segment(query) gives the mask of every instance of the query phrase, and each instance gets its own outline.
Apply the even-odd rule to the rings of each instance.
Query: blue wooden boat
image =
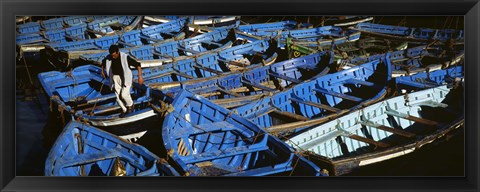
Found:
[[[65,27],[69,27],[85,23],[97,21],[95,20],[101,20],[112,16],[67,16],[69,17],[63,17],[63,26]],[[47,22],[43,22],[43,25],[45,29],[47,29],[58,28],[56,27],[61,25],[59,23],[49,24],[45,23]],[[119,16],[114,16],[112,17],[117,17]],[[57,27],[60,28],[62,27]]]
[[[140,22],[142,18],[141,16],[115,16],[113,17],[109,17],[102,19],[92,21],[87,24],[88,32],[97,37],[99,37],[115,33],[115,30],[113,30],[112,26],[118,27],[127,26],[129,26],[125,28],[130,28],[124,31],[129,31],[136,27]]]
[[[392,54],[392,77],[405,76],[412,75],[420,72],[431,71],[429,72],[438,70],[452,66],[461,64],[464,60],[465,53],[462,51],[456,54],[453,58],[443,57],[438,57],[438,54],[434,54],[427,49],[421,50],[414,50],[406,54],[402,54],[396,55]]]
[[[16,42],[17,46],[24,47],[28,47],[32,45],[43,45],[46,43],[64,43],[68,42],[85,40],[90,38],[86,33],[87,28],[87,24],[79,24],[63,29],[51,30],[38,33],[22,34],[16,36]]]
[[[131,48],[148,44],[162,37],[165,38],[183,38],[185,34],[181,31],[185,24],[185,20],[177,20],[157,26],[152,26],[146,29],[140,30],[133,30],[126,32],[117,33],[117,34],[94,39],[90,39],[73,42],[59,43],[48,44],[45,46],[46,50],[45,52],[46,56],[54,65],[59,66],[65,65],[68,66],[74,61],[78,60],[81,55],[101,53],[108,53],[108,48],[113,44],[117,44],[122,48]]]
[[[131,143],[114,135],[91,126],[74,121],[71,121],[64,129],[55,142],[49,153],[45,163],[45,175],[48,176],[179,176],[178,172],[164,161],[140,145]]]
[[[173,37],[177,36],[176,32],[177,33],[183,29],[188,21],[186,18],[180,18],[166,23],[155,25],[154,25],[141,29],[141,38],[147,40],[149,44],[150,44],[164,40],[165,40],[165,37]]]
[[[245,104],[250,103],[265,96],[276,92],[285,90],[306,80],[319,77],[328,73],[333,60],[333,54],[330,52],[320,52],[315,54],[275,63],[270,65],[257,67],[244,72],[227,74],[212,78],[208,78],[205,80],[198,79],[183,81],[179,87],[170,87],[161,91],[165,93],[176,93],[183,89],[202,96],[210,100],[215,103],[227,108],[231,108],[238,107]]]
[[[68,51],[85,50],[103,50],[108,49],[109,46],[113,44],[118,44],[125,47],[132,47],[144,44],[149,44],[141,40],[143,39],[151,41],[156,40],[162,41],[165,35],[170,37],[178,35],[176,33],[180,31],[184,26],[185,19],[180,19],[182,20],[177,20],[167,23],[149,27],[145,29],[139,30],[130,30],[126,32],[95,39],[73,42],[65,43],[47,44],[51,49],[59,51],[60,50]]]
[[[453,87],[461,81],[463,81],[464,74],[463,67],[459,65],[446,69],[439,70],[431,72],[423,72],[408,76],[403,76],[395,78],[397,90],[401,92],[402,94],[413,91],[416,91],[439,86],[446,84]]]
[[[45,56],[52,65],[60,69],[69,67],[73,62],[79,59],[80,55],[92,53],[98,53],[105,52],[113,44],[119,44],[128,47],[132,47],[136,45],[141,45],[142,43],[139,37],[141,31],[137,30],[133,30],[119,35],[106,36],[100,38],[84,40],[73,42],[60,43],[50,44],[45,45],[45,51],[41,53],[46,55]]]
[[[89,21],[106,18],[108,16],[68,16],[66,17],[54,18],[36,22],[30,22],[23,24],[17,25],[17,32],[21,34],[36,33],[41,31],[45,31],[65,28],[65,27],[77,25]]]
[[[430,48],[430,51],[427,51],[427,46],[418,46],[416,47],[410,48],[402,50],[391,52],[389,58],[392,62],[400,60],[405,60],[405,58],[413,58],[421,56],[419,55],[426,56],[431,56],[433,57],[437,55]],[[359,65],[363,63],[370,62],[385,57],[387,53],[382,53],[384,54],[378,54],[366,56],[361,56],[348,59],[342,61],[340,61],[345,63],[348,67]],[[438,48],[434,50],[439,50]]]
[[[359,40],[360,38],[361,32],[348,31],[341,35],[335,36],[331,36],[328,38],[320,37],[316,39],[314,38],[308,38],[304,39],[292,37],[280,38],[278,46],[281,48],[285,48],[288,40],[287,38],[291,38],[293,43],[297,45],[316,48],[323,47],[330,47],[333,45],[339,45],[350,42]]]
[[[16,29],[19,34],[23,34],[34,33],[39,32],[41,30],[41,26],[39,22],[28,22],[23,24],[17,25]]]
[[[408,48],[408,42],[396,41],[391,41],[379,38],[371,37],[366,37],[354,42],[347,42],[339,44],[330,45],[320,47],[324,50],[334,50],[336,59],[345,60],[353,59],[359,57],[364,57],[367,55],[371,55],[384,54],[390,51],[397,51],[404,50]]]
[[[232,43],[229,37],[229,29],[220,29],[207,33],[202,34],[191,38],[176,40],[173,39],[167,40],[150,45],[146,45],[129,48],[122,48],[121,51],[128,53],[139,61],[143,67],[149,67],[161,65],[165,63],[173,62],[175,60],[181,60],[195,55],[202,54],[208,51],[219,51],[231,47]],[[101,60],[109,54],[106,50],[100,53],[88,54],[84,54],[80,56],[81,59],[91,63],[100,64]]]
[[[17,45],[32,44],[42,44],[47,42],[47,40],[39,33],[30,33],[26,34],[17,34],[16,37],[16,43]]]
[[[353,30],[348,30],[346,31],[339,27],[329,26],[320,27],[308,29],[284,30],[285,31],[262,31],[252,32],[253,36],[264,37],[268,37],[277,39],[279,48],[285,48],[287,38],[291,38],[300,45],[307,46],[325,46],[329,44],[339,44],[348,41],[357,41],[360,37],[360,33]]]
[[[84,24],[88,22],[94,22],[92,21],[98,22],[108,17],[109,16],[66,16],[68,17],[63,17],[50,19],[42,21],[40,21],[43,30],[46,31],[60,29],[80,24]],[[112,19],[117,19],[115,18],[122,19],[118,16],[115,16],[117,17],[112,17]],[[127,22],[123,22],[123,24],[128,24]]]
[[[69,54],[63,54],[57,53],[70,48],[73,49],[95,49],[108,47],[115,39],[115,37],[96,38],[99,35],[91,36],[88,33],[89,29],[87,24],[79,22],[85,18],[80,16],[77,18],[64,19],[65,25],[69,27],[62,29],[56,29],[45,31],[41,31],[37,33],[21,34],[16,36],[17,49],[20,54],[20,57],[28,57],[32,55],[40,55],[36,53],[41,52],[42,58],[44,54],[48,62],[54,66],[62,66],[66,62],[70,62],[70,60],[61,57]],[[138,36],[135,32],[129,33],[127,32],[139,24],[140,16],[127,26],[120,26],[123,23],[115,22],[115,17],[117,20],[121,18],[117,16],[112,17],[98,16],[94,16],[96,22],[107,28],[110,28],[109,24],[116,25],[116,29],[119,27],[123,27],[121,30],[121,34],[126,34],[126,36],[120,38],[120,42],[124,42],[131,43],[128,45],[138,44],[138,42],[131,39]],[[78,57],[78,53],[71,56],[74,58]],[[88,24],[91,24],[95,21],[93,21]],[[59,48],[56,50],[53,48]]]
[[[285,21],[270,23],[260,23],[256,24],[240,25],[237,29],[240,31],[254,35],[259,32],[277,31],[290,30],[294,29],[296,27],[297,23],[298,22],[287,20],[289,21]]]
[[[110,31],[108,33],[109,35],[115,31],[108,26],[114,24],[126,27],[121,31],[130,31],[133,27],[137,26],[141,18],[142,17],[126,16],[113,16],[115,17],[95,16],[90,17],[82,16],[74,16],[72,17],[55,18],[40,22],[41,25],[48,26],[39,31],[32,33],[17,34],[16,39],[16,44],[19,45],[45,43],[62,43],[95,38],[96,36],[91,37],[87,35],[87,32],[92,32],[101,33],[94,30]],[[83,22],[85,21],[97,18],[88,24]]]
[[[297,22],[293,21],[280,21],[282,22],[267,23],[251,24],[245,25],[241,25],[238,27],[236,32],[239,36],[238,38],[242,39],[246,39],[250,41],[254,41],[258,39],[258,34],[261,33],[274,32],[288,30],[292,30],[296,28]]]
[[[195,25],[204,25],[216,27],[225,26],[232,25],[230,24],[235,23],[240,20],[240,16],[190,16],[191,23]]]
[[[452,59],[447,55],[442,55],[443,48],[437,47],[418,46],[413,48],[391,52],[389,58],[392,64],[392,77],[396,77],[408,75],[412,75],[419,72],[429,71],[433,71],[452,66],[462,64],[464,56],[464,51],[457,51]],[[358,57],[341,61],[339,63],[339,67],[345,69],[355,66],[362,63],[371,61],[376,60],[380,58],[385,57],[386,54],[379,54],[366,57]]]
[[[312,128],[290,138],[286,142],[299,151],[308,151],[309,157],[319,165],[328,169],[331,174],[338,175],[348,173],[356,168],[387,160],[414,152],[427,144],[434,144],[447,134],[462,126],[464,122],[463,106],[463,93],[462,88],[452,90],[444,85],[392,98],[375,104]]]
[[[64,29],[60,29],[38,32],[40,33],[18,34],[16,36],[16,44],[19,45],[35,44],[56,43],[62,43],[70,41],[75,41],[84,39],[88,38],[86,37],[85,32],[87,28],[87,24],[81,24],[73,26]]]
[[[191,16],[174,16],[168,15],[170,16],[145,16],[146,21],[154,24],[158,23],[162,23],[169,22],[169,21],[181,18],[188,18],[190,23],[194,25],[209,26],[218,27],[223,26],[227,26],[237,22],[240,18],[240,16]]]
[[[161,90],[170,87],[179,86],[182,81],[192,80],[200,78],[206,78],[215,77],[229,72],[247,70],[256,66],[263,65],[268,65],[272,63],[276,60],[277,56],[276,52],[270,53],[266,52],[269,47],[268,40],[258,40],[258,41],[228,48],[219,52],[208,53],[181,60],[163,66],[149,68],[142,70],[145,84],[152,88]]]
[[[463,30],[445,29],[439,29],[417,28],[413,28],[397,26],[386,25],[369,23],[360,23],[351,29],[354,29],[370,35],[375,35],[387,38],[391,38],[412,41],[420,41],[433,40],[446,41],[450,39],[453,39],[457,41],[464,41],[464,34]]]
[[[101,75],[101,67],[90,65],[86,65],[75,68],[68,72],[63,72],[53,71],[41,73],[38,76],[40,82],[47,95],[50,99],[52,111],[55,108],[62,113],[66,113],[73,119],[80,119],[89,123],[95,126],[110,126],[123,124],[133,122],[156,115],[156,114],[150,106],[152,104],[158,104],[158,99],[150,96],[150,88],[133,82],[131,95],[134,102],[134,108],[133,112],[128,114],[123,118],[119,118],[121,109],[117,102],[115,93],[109,87],[108,79],[104,79]]]
[[[327,121],[353,110],[367,106],[384,98],[387,94],[387,86],[391,78],[391,65],[388,55],[384,58],[360,65],[349,69],[326,75],[299,84],[290,89],[259,100],[235,109],[240,115],[250,120],[268,132],[287,135]]]
[[[204,98],[186,91],[182,91],[175,98],[172,104],[174,110],[166,115],[162,130],[163,140],[169,156],[181,168],[181,172],[191,176],[261,176],[278,175],[311,176],[320,176],[320,168],[297,154],[287,145],[279,139],[268,134],[249,121],[211,102]]]
[[[433,71],[459,64],[459,63],[463,62],[464,55],[464,51],[457,52],[454,58],[448,58],[445,56],[441,56],[442,49],[438,47],[433,47],[429,48],[421,46],[409,49],[404,52],[395,52],[391,54],[392,65],[392,77],[395,77],[415,74],[419,72],[429,71]]]
[[[373,20],[373,17],[369,16],[344,16],[344,18],[337,18],[333,17],[328,20],[325,20],[325,25],[331,25],[341,27],[350,26],[355,25],[361,23],[365,23],[369,22]]]

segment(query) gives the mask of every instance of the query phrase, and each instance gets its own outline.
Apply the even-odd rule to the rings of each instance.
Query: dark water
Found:
[[[23,67],[17,68],[17,83],[16,120],[16,170],[18,176],[44,176],[44,163],[50,149],[63,127],[63,123],[58,113],[50,112],[48,100],[42,91],[36,76],[39,72],[53,70],[39,59],[26,62],[31,66],[28,72]],[[345,176],[464,176],[464,136],[462,128],[447,137],[444,142],[437,145],[427,145],[418,151],[401,157],[367,166],[356,170]],[[375,23],[381,23],[394,25],[403,24],[414,27],[447,28],[463,28],[463,16],[458,18],[433,16],[434,17],[407,17],[375,17]],[[122,126],[106,129],[107,131],[118,134],[137,131],[141,129],[148,129],[147,133],[138,143],[143,145],[162,158],[166,155],[162,146],[160,126],[163,120],[156,118],[151,118],[136,125],[133,131],[129,126]],[[285,17],[243,17],[245,22],[251,23],[270,22],[289,19],[304,22],[310,21],[314,25],[318,25],[318,18],[312,17]],[[25,93],[19,91],[24,89],[34,90],[36,97],[31,100],[24,97]],[[21,61],[17,66],[25,65]],[[30,76],[34,85],[30,85]]]

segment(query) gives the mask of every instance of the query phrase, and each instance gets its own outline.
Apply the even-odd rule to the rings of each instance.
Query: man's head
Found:
[[[109,49],[110,56],[114,59],[116,59],[120,56],[119,47],[116,45],[111,45]]]

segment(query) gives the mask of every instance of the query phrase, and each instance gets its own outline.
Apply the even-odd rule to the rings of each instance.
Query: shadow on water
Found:
[[[132,140],[133,142],[143,146],[153,153],[162,158],[164,158],[166,155],[165,149],[163,145],[162,132],[163,117],[159,115],[153,116],[142,120],[127,124],[115,126],[105,127],[97,127],[118,136],[124,136],[141,132],[145,132],[145,134],[139,137]]]
[[[43,128],[39,127],[35,128],[37,124],[32,122],[32,128],[37,129],[42,129],[36,137],[41,139],[35,141],[33,145],[29,150],[26,157],[25,157],[22,165],[18,166],[17,171],[17,175],[22,176],[40,176],[44,174],[45,161],[52,146],[63,128],[61,119],[55,113],[51,112],[48,115],[47,121]],[[23,151],[27,149],[20,147],[17,150]],[[17,135],[17,137],[25,138],[25,136]],[[17,143],[17,146],[21,146],[22,143]]]
[[[463,176],[464,174],[464,128],[462,127],[443,138],[443,141],[435,145],[429,144],[416,151],[413,153],[400,157],[370,165],[356,169],[351,173],[342,176],[422,176]]]

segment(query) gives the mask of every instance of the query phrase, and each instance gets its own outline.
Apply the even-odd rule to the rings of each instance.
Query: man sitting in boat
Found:
[[[117,101],[122,110],[120,117],[123,118],[127,114],[133,112],[133,102],[132,98],[130,94],[132,83],[133,75],[130,67],[135,67],[138,71],[138,83],[143,84],[144,80],[143,80],[141,67],[140,63],[135,60],[128,55],[124,53],[119,51],[119,47],[116,45],[111,45],[109,49],[110,54],[103,59],[102,64],[102,75],[104,79],[105,77],[104,69],[106,69],[110,84],[110,88],[114,90],[117,98]]]

